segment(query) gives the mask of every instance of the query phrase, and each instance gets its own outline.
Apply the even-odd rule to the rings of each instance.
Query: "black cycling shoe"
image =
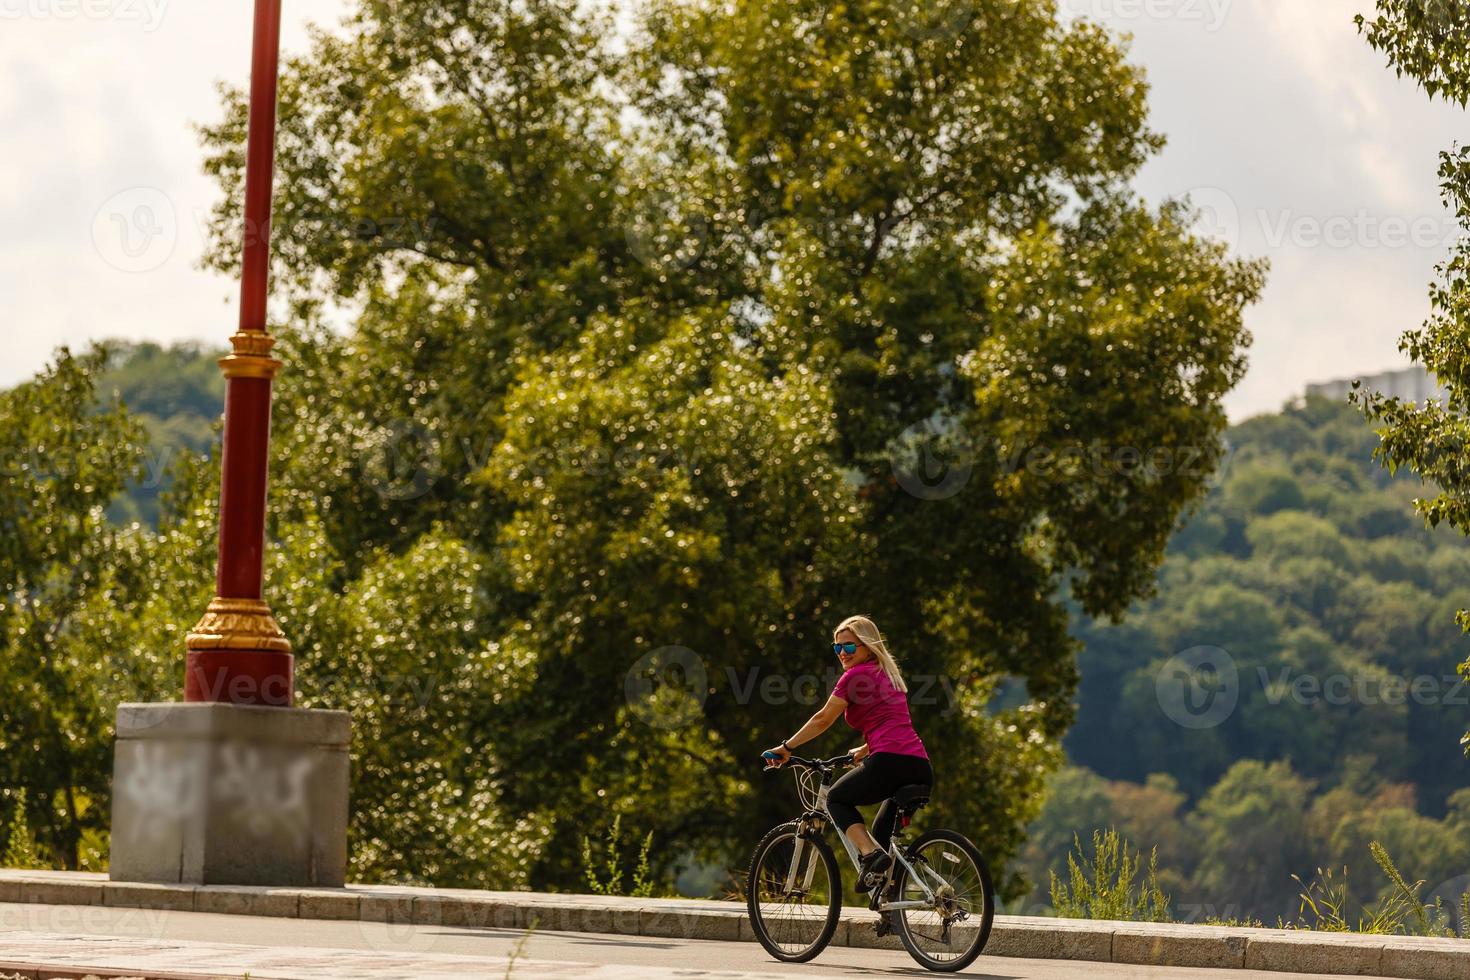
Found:
[[[886,924],[879,933],[880,937],[892,931],[892,926],[889,912],[879,911],[880,905],[885,901],[891,902],[898,899],[899,883],[890,873],[886,890],[881,895],[874,887],[869,898],[869,909],[877,912]]]
[[[875,929],[877,938],[881,938],[893,934],[894,930],[890,913],[884,912],[880,914],[880,919],[875,925]]]
[[[882,883],[883,877],[892,863],[892,859],[887,852],[881,849],[877,849],[863,858],[859,871],[856,889],[859,893],[866,893]]]

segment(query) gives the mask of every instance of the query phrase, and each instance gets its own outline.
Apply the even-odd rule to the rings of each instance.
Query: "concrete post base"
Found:
[[[113,881],[162,883],[340,887],[346,882],[350,717],[346,712],[204,703],[124,704],[118,708],[114,772],[110,876]]]

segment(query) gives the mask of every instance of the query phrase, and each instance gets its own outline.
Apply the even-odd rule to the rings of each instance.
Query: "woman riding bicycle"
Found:
[[[839,830],[853,843],[862,859],[857,891],[864,892],[885,873],[892,861],[887,852],[898,815],[890,797],[902,786],[916,784],[933,785],[933,770],[922,742],[913,727],[906,698],[907,687],[897,665],[876,625],[866,616],[850,616],[834,630],[833,649],[845,669],[827,702],[794,735],[768,751],[776,757],[771,764],[779,767],[791,754],[792,749],[821,735],[841,716],[862,734],[864,743],[850,753],[861,764],[834,782],[827,797],[827,808]],[[881,803],[870,835],[856,806]]]

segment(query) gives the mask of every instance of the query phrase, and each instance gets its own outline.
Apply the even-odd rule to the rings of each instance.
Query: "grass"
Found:
[[[1381,897],[1352,909],[1347,870],[1319,869],[1310,883],[1293,874],[1302,891],[1296,921],[1277,920],[1276,928],[1359,934],[1460,938],[1470,926],[1470,892],[1463,893],[1448,909],[1438,895],[1432,903],[1422,900],[1423,879],[1410,884],[1379,841],[1370,842],[1371,855],[1388,882]],[[1085,855],[1079,839],[1074,836],[1074,853],[1068,855],[1068,879],[1064,882],[1054,871],[1051,875],[1051,897],[1056,916],[1065,918],[1130,921],[1174,922],[1169,899],[1157,882],[1156,851],[1151,853],[1145,874],[1141,855],[1113,829],[1093,833],[1091,856]],[[1263,923],[1253,918],[1209,918],[1203,925],[1262,928]]]
[[[1157,849],[1151,851],[1145,876],[1135,886],[1135,880],[1142,868],[1141,857],[1114,829],[1093,832],[1091,858],[1083,857],[1081,841],[1074,835],[1075,856],[1068,855],[1068,881],[1064,883],[1055,873],[1051,874],[1051,899],[1057,914],[1065,918],[1102,919],[1128,921],[1171,922],[1169,896],[1162,891],[1157,880]]]
[[[511,980],[513,970],[517,962],[524,954],[526,946],[532,937],[539,924],[539,919],[533,918],[525,931],[510,952],[505,973],[505,980]]]
[[[654,882],[650,873],[649,858],[653,835],[651,831],[643,838],[629,888],[624,892],[623,885],[624,873],[621,834],[621,815],[616,815],[608,832],[605,845],[606,853],[603,865],[606,875],[604,879],[593,854],[592,843],[588,837],[582,837],[582,857],[584,874],[589,887],[594,894],[611,896],[650,897],[654,895]]]

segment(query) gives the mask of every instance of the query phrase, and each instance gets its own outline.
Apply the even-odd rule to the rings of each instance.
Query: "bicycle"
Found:
[[[959,832],[942,829],[929,830],[906,847],[901,839],[915,812],[929,802],[929,785],[902,786],[894,795],[899,820],[888,849],[891,862],[881,881],[872,883],[868,907],[886,917],[907,951],[925,968],[948,973],[964,969],[978,957],[987,943],[994,917],[994,892],[989,870],[975,845]],[[789,756],[786,765],[794,765],[803,812],[799,818],[775,826],[757,845],[750,865],[747,900],[751,924],[760,943],[777,960],[796,963],[812,960],[832,941],[842,909],[843,883],[837,859],[823,835],[832,821],[825,802],[836,772],[857,764],[850,754],[826,760]],[[844,834],[839,836],[856,873],[861,874],[860,854]]]

